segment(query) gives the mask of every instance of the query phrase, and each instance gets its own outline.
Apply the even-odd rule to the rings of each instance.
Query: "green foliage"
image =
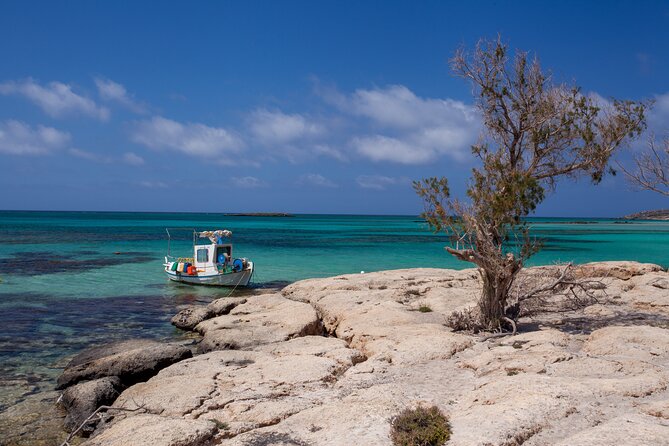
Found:
[[[422,180],[413,182],[414,191],[423,199],[427,209],[421,215],[435,232],[440,232],[446,230],[450,224],[454,223],[451,217],[448,201],[450,197],[450,191],[448,185],[448,180],[445,178],[430,177]]]
[[[429,306],[426,304],[422,304],[418,307],[418,311],[422,313],[426,313],[431,312],[433,311],[430,306]]]
[[[450,437],[450,426],[446,417],[435,405],[429,408],[420,406],[415,409],[406,409],[391,420],[391,439],[394,446],[442,446]]]

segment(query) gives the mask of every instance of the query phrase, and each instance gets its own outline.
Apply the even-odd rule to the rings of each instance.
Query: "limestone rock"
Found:
[[[120,393],[121,389],[121,381],[117,376],[106,377],[80,383],[67,388],[62,394],[61,403],[68,413],[64,423],[69,432],[79,427],[83,421],[95,411],[100,405],[111,405]],[[94,429],[94,424],[92,423],[86,425],[82,431],[85,434],[90,434]]]
[[[300,411],[319,405],[334,382],[360,358],[355,354],[346,354],[347,347],[343,341],[321,337],[312,336],[260,347],[255,351],[226,350],[210,352],[175,364],[165,369],[145,383],[140,383],[127,389],[115,402],[114,406],[130,408],[139,401],[146,410],[159,413],[168,418],[179,417],[216,420],[229,426],[228,435],[243,432],[266,425],[274,424]]]
[[[600,446],[621,445],[625,444],[643,446],[669,446],[669,422],[661,421],[654,417],[635,414],[629,414],[624,416],[617,417],[589,429],[584,430],[559,442],[555,446]]]
[[[652,444],[667,444],[669,387],[669,328],[669,300],[663,282],[669,275],[657,266],[626,261],[587,265],[580,270],[583,277],[593,277],[607,286],[606,295],[584,310],[534,314],[520,320],[518,335],[495,339],[450,330],[443,324],[449,314],[473,304],[480,291],[478,272],[431,269],[399,270],[302,281],[288,286],[281,293],[250,297],[223,315],[200,322],[196,329],[204,334],[203,354],[171,365],[147,381],[127,388],[113,405],[130,408],[138,404],[153,415],[132,412],[116,416],[88,444],[129,444],[324,445],[359,444],[367,446],[389,445],[390,420],[403,409],[421,404],[438,406],[450,419],[452,434],[449,446]],[[206,423],[200,436],[193,436],[194,423]],[[432,311],[424,313],[415,310],[427,305]]]
[[[207,309],[212,312],[215,316],[228,314],[230,311],[239,305],[246,303],[247,299],[245,298],[223,297],[225,298],[220,298],[213,301],[207,305]]]
[[[604,262],[598,262],[579,265],[575,270],[575,276],[582,278],[615,278],[623,280],[628,280],[632,277],[663,270],[661,266],[655,264],[634,262],[630,261],[606,261]]]
[[[285,288],[281,293],[289,299],[311,303],[317,310],[327,331],[348,342],[350,346],[361,351],[368,357],[379,356],[396,363],[405,363],[427,361],[440,358],[446,359],[471,345],[471,338],[454,333],[444,325],[445,316],[470,304],[476,292],[477,273],[472,270],[459,271],[430,269],[413,269],[381,272],[302,281]],[[426,313],[416,312],[418,305],[427,305],[433,311]]]
[[[183,309],[171,318],[171,323],[178,328],[185,330],[192,330],[195,326],[201,322],[214,316],[214,314],[207,307],[199,306],[194,306]]]
[[[584,350],[589,353],[604,356],[623,357],[645,361],[653,362],[660,358],[664,358],[665,362],[669,360],[669,329],[647,326],[613,326],[603,328],[593,332],[584,345]]]
[[[200,420],[188,420],[181,418],[170,418],[162,416],[147,414],[140,414],[135,416],[124,418],[96,436],[82,444],[86,446],[126,446],[130,445],[139,446],[204,446],[210,444],[210,441],[217,430],[216,424],[210,421]]]
[[[266,294],[248,298],[245,303],[235,307],[229,314],[220,316],[204,321],[196,326],[196,330],[203,334],[204,338],[199,345],[200,351],[205,352],[223,349],[242,349],[264,344],[278,342],[305,335],[321,334],[322,330],[318,316],[311,305],[286,299],[278,294]]]
[[[664,290],[669,290],[669,279],[663,278],[652,281],[650,284],[655,287]]]
[[[216,316],[228,314],[235,307],[246,302],[247,298],[234,298],[227,297],[214,300],[206,306],[192,306],[182,310],[171,319],[171,323],[178,328],[186,330],[192,330],[201,322]]]
[[[57,381],[57,389],[61,389],[85,380],[90,380],[110,376],[118,376],[124,385],[130,384],[148,379],[164,367],[192,356],[191,352],[188,348],[178,345],[162,343],[156,341],[139,339],[108,344],[86,350],[71,360]]]
[[[664,399],[662,400],[649,402],[640,404],[640,408],[643,413],[656,417],[662,418],[669,421],[669,399]]]

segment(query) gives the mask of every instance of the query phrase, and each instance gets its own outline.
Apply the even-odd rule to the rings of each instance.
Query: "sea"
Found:
[[[180,309],[193,304],[203,304],[220,297],[267,292],[301,279],[392,269],[425,267],[462,269],[472,266],[454,259],[443,250],[450,240],[445,235],[432,233],[424,221],[416,216],[298,215],[287,217],[238,216],[210,213],[149,213],[0,211],[0,412],[32,394],[53,389],[56,379],[69,359],[84,348],[111,341],[140,337],[186,341],[189,335],[173,327],[169,319]],[[631,260],[656,263],[669,268],[669,222],[576,218],[530,218],[531,234],[543,242],[543,249],[529,260],[532,265],[566,262],[580,263],[609,260]],[[168,230],[171,236],[169,247],[172,255],[192,257],[193,230],[226,229],[233,231],[234,256],[254,260],[256,271],[250,289],[228,289],[181,285],[169,281],[163,271],[163,260],[168,248]]]

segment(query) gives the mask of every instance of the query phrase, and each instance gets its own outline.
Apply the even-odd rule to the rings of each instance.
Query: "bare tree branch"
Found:
[[[134,412],[145,409],[145,405],[138,405],[133,409],[122,407],[118,407],[103,405],[99,407],[92,413],[74,430],[67,437],[60,446],[71,446],[70,441],[88,424],[95,421],[96,422],[102,420],[104,416],[102,412],[117,411],[126,412]]]
[[[660,148],[652,136],[648,143],[648,151],[645,152],[635,157],[635,170],[629,170],[619,162],[618,165],[625,174],[630,182],[637,187],[643,190],[649,190],[663,195],[669,197],[669,137],[664,139]]]

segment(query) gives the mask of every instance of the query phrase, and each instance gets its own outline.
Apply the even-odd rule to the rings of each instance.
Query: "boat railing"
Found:
[[[166,233],[168,238],[167,242],[167,253],[166,258],[172,261],[176,261],[174,260],[179,258],[171,255],[171,245],[172,237],[169,229],[176,231],[185,231],[192,232],[192,244],[194,247],[197,237],[197,231],[193,228],[165,228]]]

